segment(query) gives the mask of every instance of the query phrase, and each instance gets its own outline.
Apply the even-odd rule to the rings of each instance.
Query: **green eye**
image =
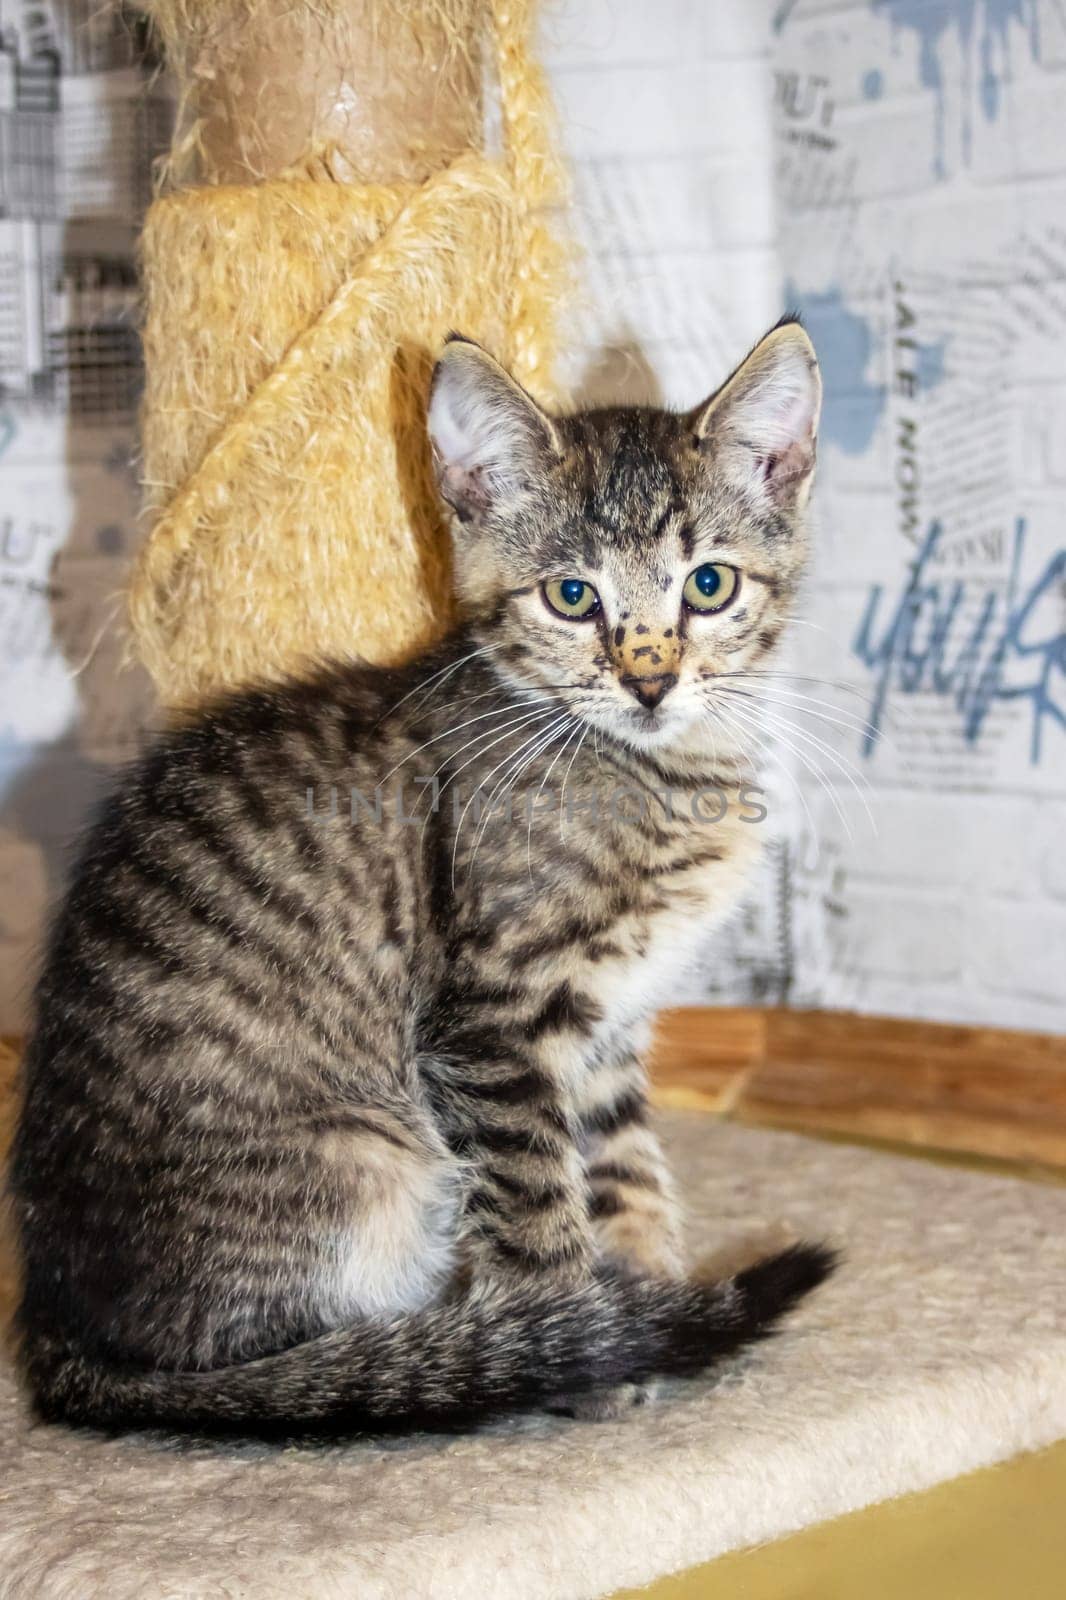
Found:
[[[543,595],[549,607],[559,615],[575,620],[588,620],[600,610],[599,596],[594,588],[585,581],[574,578],[548,581],[543,586]]]
[[[683,589],[683,601],[690,610],[706,613],[721,611],[733,599],[739,586],[739,575],[735,568],[722,564],[706,563],[697,568],[688,576]]]

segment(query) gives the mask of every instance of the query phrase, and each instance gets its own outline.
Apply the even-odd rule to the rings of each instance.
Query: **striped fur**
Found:
[[[510,1407],[568,1403],[602,1415],[658,1373],[689,1374],[764,1331],[830,1268],[818,1247],[799,1247],[721,1285],[686,1282],[670,1175],[646,1117],[642,1048],[650,1012],[741,885],[760,832],[744,816],[743,791],[757,776],[735,722],[714,712],[715,679],[762,659],[782,628],[805,555],[803,511],[813,458],[818,376],[805,334],[791,323],[773,332],[711,401],[690,416],[619,410],[548,419],[473,345],[451,344],[439,367],[430,418],[442,490],[456,512],[456,563],[464,623],[435,653],[398,672],[339,664],[306,680],[234,694],[163,737],[130,772],[92,829],[53,931],[39,989],[12,1175],[25,1269],[20,1321],[26,1370],[43,1414],[78,1422],[303,1431],[462,1421]],[[680,597],[688,572],[711,559],[741,571],[737,601],[719,616],[690,615]],[[578,624],[549,610],[539,585],[578,572],[603,598],[596,619]],[[693,817],[692,798],[712,785],[728,796],[728,814],[713,827]],[[677,679],[658,707],[634,698],[648,672]],[[473,798],[479,784],[501,804],[484,812]]]

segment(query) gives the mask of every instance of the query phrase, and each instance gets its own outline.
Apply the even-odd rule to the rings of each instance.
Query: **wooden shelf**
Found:
[[[659,1103],[707,1109],[742,1120],[980,1155],[1000,1160],[1066,1166],[1066,1038],[994,1029],[866,1017],[841,1013],[696,1007],[665,1012],[659,1022],[653,1059],[653,1082]]]

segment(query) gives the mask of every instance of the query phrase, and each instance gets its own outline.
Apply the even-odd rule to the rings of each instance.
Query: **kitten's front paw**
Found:
[[[639,1383],[626,1383],[614,1386],[593,1389],[575,1397],[562,1397],[548,1405],[547,1409],[554,1414],[568,1415],[579,1421],[606,1421],[615,1420],[654,1400],[658,1386],[655,1379]]]

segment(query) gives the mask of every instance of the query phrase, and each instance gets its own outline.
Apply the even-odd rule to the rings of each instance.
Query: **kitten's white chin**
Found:
[[[699,737],[696,718],[687,717],[671,709],[649,713],[634,712],[618,720],[611,732],[636,750],[650,752],[658,750],[693,748]]]
[[[648,719],[642,722],[633,721],[618,731],[621,738],[638,750],[660,750],[671,746],[684,732],[684,728],[671,721]]]
[[[744,752],[728,729],[721,727],[709,732],[705,717],[688,717],[675,712],[654,717],[621,721],[611,729],[612,733],[639,753],[668,755],[702,764],[709,760],[730,762],[745,758]]]

